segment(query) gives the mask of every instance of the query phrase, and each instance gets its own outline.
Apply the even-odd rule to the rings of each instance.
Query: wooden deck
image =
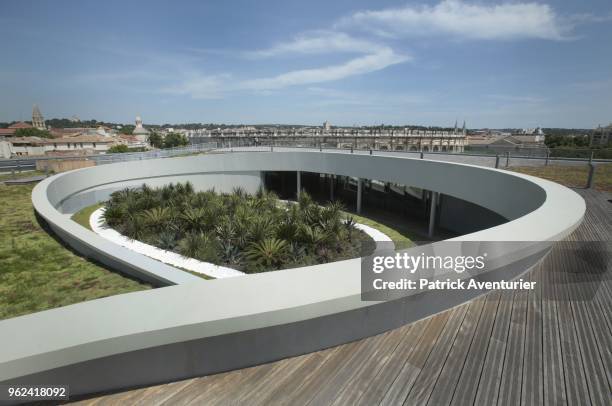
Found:
[[[313,405],[399,405],[505,405],[612,405],[612,294],[610,242],[612,238],[612,194],[580,189],[589,206],[585,222],[568,240],[593,242],[580,247],[575,243],[559,244],[538,270],[529,273],[528,278],[537,282],[537,289],[530,291],[497,291],[429,318],[377,336],[318,352],[246,369],[81,400],[81,404],[102,404],[180,405],[184,404]]]

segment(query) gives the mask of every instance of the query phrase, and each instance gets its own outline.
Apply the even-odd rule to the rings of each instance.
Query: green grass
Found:
[[[401,249],[409,247],[415,245],[412,239],[398,230],[389,226],[379,222],[370,218],[361,216],[354,213],[345,212],[345,215],[352,217],[356,223],[364,224],[373,228],[387,235],[395,244],[397,249]]]
[[[10,173],[4,173],[0,174],[0,182],[2,182],[8,180],[26,178],[38,176],[45,175],[45,172],[33,170],[31,171],[15,172],[15,174]]]
[[[587,165],[549,165],[538,167],[513,167],[507,168],[510,170],[550,180],[564,185],[570,187],[584,188],[587,182],[589,169]],[[595,190],[612,191],[612,164],[598,164],[595,169],[593,186]]]
[[[102,202],[94,205],[86,207],[79,211],[74,214],[71,219],[87,229],[91,230],[90,222],[89,220],[94,211],[95,211],[103,206]]]
[[[0,183],[0,195],[2,199],[0,206],[0,319],[8,318],[103,297],[151,288],[149,286],[110,271],[75,254],[42,229],[36,220],[31,202],[31,192],[35,184],[7,186]]]

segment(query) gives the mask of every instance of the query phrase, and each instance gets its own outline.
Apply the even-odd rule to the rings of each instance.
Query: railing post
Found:
[[[506,165],[504,166],[508,167],[509,165],[510,154],[508,150],[506,153]]]
[[[587,189],[591,189],[593,185],[594,175],[595,169],[595,165],[591,162],[589,162],[589,169],[587,183],[586,187]]]
[[[423,151],[420,151],[420,159],[424,159],[424,155]]]
[[[495,169],[499,168],[500,157],[499,154],[496,154],[495,168],[497,168]]]
[[[371,149],[370,147],[369,154],[369,155],[373,155],[372,147]]]
[[[594,151],[591,151],[591,155],[590,156],[588,166],[589,164],[589,170],[586,188],[591,189],[592,187],[594,178],[595,166],[592,161],[593,161],[594,155]]]
[[[546,152],[546,155],[545,166],[548,166],[549,162],[550,152],[548,149]]]

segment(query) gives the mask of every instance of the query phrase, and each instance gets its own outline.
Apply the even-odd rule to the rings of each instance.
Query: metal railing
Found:
[[[204,142],[194,143],[189,146],[140,152],[106,154],[82,156],[44,157],[18,158],[0,160],[0,172],[19,172],[36,169],[36,161],[41,160],[85,159],[95,161],[97,166],[112,163],[190,155],[215,150],[235,152],[244,151],[252,152],[281,150],[285,148],[308,150],[348,152],[358,154],[378,154],[414,157],[478,165],[497,168],[504,168],[515,166],[582,165],[588,165],[589,169],[588,173],[587,188],[592,186],[596,168],[599,164],[612,164],[612,159],[597,159],[592,152],[590,158],[578,158],[555,156],[547,152],[544,156],[537,154],[521,154],[521,150],[507,151],[503,153],[478,152],[474,151],[455,152],[439,151],[390,150],[367,148],[343,148],[331,143],[323,143],[316,139],[286,140],[257,140],[252,137],[242,139],[220,140],[213,142]]]
[[[142,152],[112,153],[93,155],[50,156],[14,158],[0,160],[0,173],[13,172],[18,172],[36,170],[36,161],[63,160],[67,160],[78,159],[95,161],[97,165],[136,160],[141,160],[181,156],[199,153],[215,149],[218,145],[214,143],[204,143],[194,144],[184,147],[154,150]]]
[[[548,152],[545,156],[513,154],[509,151],[500,154],[464,152],[428,151],[383,150],[370,148],[357,149],[353,148],[343,148],[328,144],[304,141],[285,141],[268,140],[256,142],[252,140],[234,140],[228,141],[217,141],[218,149],[226,151],[235,152],[248,151],[252,152],[259,151],[280,151],[284,148],[293,149],[348,152],[356,154],[410,156],[422,159],[428,159],[470,164],[503,169],[511,167],[532,167],[553,165],[574,166],[588,166],[584,187],[591,188],[594,182],[597,166],[608,164],[612,165],[612,159],[596,159],[592,152],[589,158],[578,158],[554,156]]]

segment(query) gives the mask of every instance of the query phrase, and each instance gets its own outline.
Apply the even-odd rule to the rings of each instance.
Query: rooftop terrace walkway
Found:
[[[255,405],[285,404],[294,405],[360,404],[477,405],[508,404],[552,405],[577,404],[612,405],[612,277],[610,243],[612,236],[612,194],[579,189],[588,206],[585,221],[569,239],[573,241],[589,241],[594,243],[578,244],[570,241],[559,244],[538,269],[526,277],[538,282],[536,290],[495,292],[431,317],[383,334],[318,352],[250,368],[82,400],[83,404],[244,404]]]

